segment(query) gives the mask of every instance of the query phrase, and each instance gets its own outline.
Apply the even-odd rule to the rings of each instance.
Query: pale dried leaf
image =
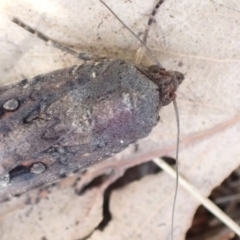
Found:
[[[86,192],[81,196],[77,195],[71,185],[77,179],[69,179],[62,182],[62,187],[52,188],[50,193],[46,190],[40,193],[35,190],[28,194],[4,204],[0,204],[1,240],[34,239],[44,239],[50,239],[69,240],[83,238],[87,236],[98,226],[102,219],[102,213],[103,195],[104,189],[100,188],[94,188]]]

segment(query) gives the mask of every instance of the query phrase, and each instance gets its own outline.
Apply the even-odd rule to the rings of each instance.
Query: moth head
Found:
[[[176,97],[176,92],[179,86],[183,81],[185,76],[181,73],[177,71],[167,71],[163,68],[158,66],[159,65],[153,65],[149,67],[143,72],[143,73],[149,77],[149,79],[153,81],[158,86],[160,94],[159,94],[162,107],[163,106],[170,104]]]

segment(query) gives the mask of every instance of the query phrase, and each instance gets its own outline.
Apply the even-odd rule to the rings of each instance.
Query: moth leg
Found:
[[[143,38],[143,42],[146,44],[147,44],[147,40],[150,29],[152,25],[155,21],[155,16],[158,10],[161,5],[165,0],[159,0],[152,11],[148,20],[148,22],[144,32]],[[138,50],[136,54],[135,59],[136,64],[142,65],[143,59],[145,55],[146,51],[146,50],[145,46],[141,46]],[[158,66],[161,67],[161,66],[162,65]]]
[[[134,143],[134,151],[136,154],[139,150],[139,142],[135,142],[137,143]]]
[[[14,23],[23,28],[27,31],[31,33],[39,38],[49,45],[53,45],[52,46],[61,50],[78,58],[84,61],[93,60],[98,61],[106,58],[105,56],[91,55],[93,54],[83,53],[79,53],[65,46],[50,38],[44,34],[34,29],[17,18],[13,18],[12,21]]]
[[[159,0],[157,4],[155,5],[154,9],[153,9],[149,19],[144,33],[143,40],[146,44],[147,43],[147,39],[152,23],[155,22],[155,16],[158,10],[161,5],[165,0]]]

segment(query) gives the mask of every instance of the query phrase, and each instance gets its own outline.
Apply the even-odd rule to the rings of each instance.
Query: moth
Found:
[[[25,79],[15,84],[0,87],[0,201],[6,200],[12,196],[17,195],[34,188],[54,182],[63,177],[102,161],[119,152],[138,140],[147,136],[158,122],[160,109],[169,104],[175,99],[175,93],[184,79],[184,75],[176,71],[168,71],[158,65],[147,67],[137,65],[123,60],[103,58],[92,62],[73,66],[37,76],[31,79]],[[152,17],[156,13],[155,11],[163,1],[159,1],[153,12]],[[44,35],[39,33],[40,37],[44,40]],[[29,32],[34,31],[28,27]],[[153,22],[150,18],[149,25]],[[25,25],[19,21],[19,25]]]

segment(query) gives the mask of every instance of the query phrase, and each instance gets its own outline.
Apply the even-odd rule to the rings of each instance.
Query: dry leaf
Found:
[[[45,239],[64,239],[77,239],[86,237],[98,226],[102,219],[102,213],[103,195],[104,189],[100,188],[95,188],[85,192],[83,196],[76,194],[71,184],[77,180],[70,178],[61,183],[64,186],[51,188],[51,193],[46,190],[40,192],[37,190],[33,191],[29,194],[23,196],[8,203],[0,205],[1,240],[14,239],[34,239]]]

